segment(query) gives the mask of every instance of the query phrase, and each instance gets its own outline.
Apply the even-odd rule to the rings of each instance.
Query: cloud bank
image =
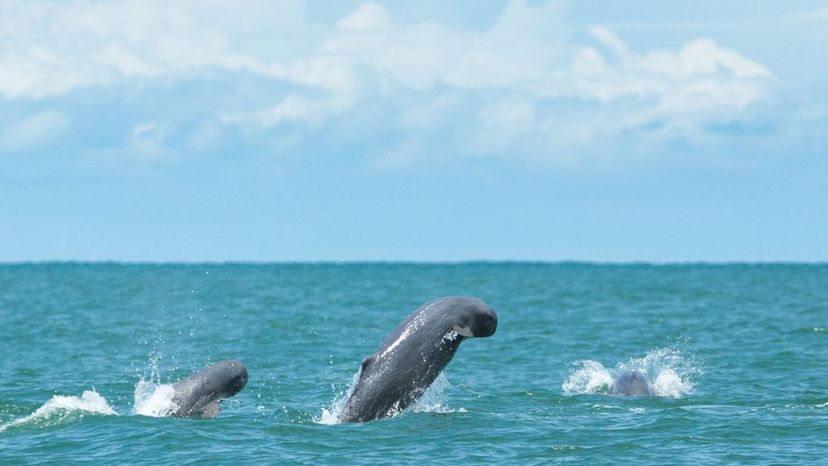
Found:
[[[365,147],[373,161],[382,166],[396,166],[449,157],[519,157],[554,164],[576,165],[617,155],[619,144],[643,152],[682,140],[701,145],[721,143],[723,127],[746,125],[763,118],[761,108],[771,102],[780,82],[767,67],[706,37],[692,40],[675,49],[633,50],[618,34],[600,24],[579,32],[566,23],[564,1],[531,6],[522,0],[511,0],[492,24],[483,30],[456,30],[434,20],[414,22],[397,21],[383,4],[366,2],[328,26],[309,22],[302,0],[231,0],[147,2],[137,0],[42,2],[13,0],[0,3],[0,107],[14,107],[16,117],[0,120],[0,131],[17,141],[0,146],[0,151],[10,152],[36,146],[36,137],[58,137],[72,119],[91,118],[73,111],[72,102],[91,93],[115,96],[96,105],[122,106],[127,95],[145,96],[135,117],[112,130],[124,133],[116,145],[154,157],[195,148],[223,147],[221,138],[279,140],[283,147],[309,145],[323,134],[341,148],[350,144]]]

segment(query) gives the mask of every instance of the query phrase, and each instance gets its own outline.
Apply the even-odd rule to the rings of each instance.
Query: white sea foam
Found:
[[[173,403],[174,389],[173,384],[165,384],[161,383],[161,372],[160,365],[163,357],[161,353],[157,352],[152,352],[149,356],[148,363],[143,376],[141,376],[134,389],[134,398],[132,414],[153,417],[163,417],[168,416],[178,407]]]
[[[108,404],[107,400],[94,390],[85,390],[80,397],[74,396],[55,395],[33,413],[25,417],[17,419],[0,426],[1,432],[11,427],[29,424],[35,424],[43,426],[49,426],[59,424],[69,420],[84,416],[86,414],[117,415],[116,411]]]
[[[335,395],[335,396],[331,403],[330,408],[324,408],[318,417],[313,420],[320,424],[328,425],[339,424],[339,418],[350,396],[355,388],[361,374],[361,369],[354,374],[350,385],[346,391],[342,391]]]
[[[339,423],[339,417],[345,404],[347,397],[341,396],[337,396],[332,402],[330,409],[327,408],[323,408],[319,416],[313,419],[315,423],[326,425],[333,425]]]
[[[607,393],[615,377],[601,363],[590,360],[584,360],[574,364],[569,376],[562,386],[562,389],[565,394],[580,394]]]
[[[163,384],[153,382],[140,379],[135,388],[132,414],[155,417],[161,417],[169,415],[176,407],[173,401],[174,389],[173,385]]]
[[[655,395],[665,397],[679,398],[693,392],[695,388],[695,379],[702,374],[699,364],[675,348],[666,347],[652,350],[642,357],[638,358],[632,358],[625,362],[618,363],[613,369],[607,369],[601,363],[591,360],[579,361],[575,363],[562,387],[562,391],[566,394],[584,394],[607,393],[617,375],[628,370],[637,370],[646,376],[650,381]]]
[[[441,373],[417,401],[409,409],[414,412],[433,412],[438,413],[467,412],[462,408],[456,409],[449,407],[446,401],[447,400],[446,391],[452,387],[445,375]],[[320,424],[330,425],[339,423],[339,418],[358,381],[361,373],[357,372],[353,377],[352,382],[347,391],[342,391],[334,397],[329,408],[323,408],[319,416],[313,420]],[[392,416],[400,415],[400,411],[395,411]]]
[[[452,388],[451,384],[445,376],[444,373],[440,373],[436,379],[411,408],[412,411],[417,412],[447,413],[458,412],[466,412],[465,408],[452,408],[447,404],[448,397],[446,392]]]
[[[655,378],[652,384],[652,388],[656,395],[675,398],[679,398],[684,395],[692,393],[694,386],[692,382],[688,379],[686,380],[682,379],[676,371],[669,367],[664,367]]]

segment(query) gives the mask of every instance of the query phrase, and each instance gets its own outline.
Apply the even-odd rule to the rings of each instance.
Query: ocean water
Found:
[[[0,265],[0,464],[546,464],[567,463],[602,464],[827,464],[828,438],[828,265],[639,265],[472,263],[445,265],[413,264],[133,265],[111,264],[42,264]],[[499,326],[493,337],[465,340],[451,363],[419,403],[396,417],[363,424],[335,424],[334,419],[362,361],[407,314],[426,301],[446,295],[469,295],[483,298],[499,312]],[[249,384],[213,419],[162,418],[168,385],[211,363],[230,358],[242,360],[250,372]],[[613,397],[606,393],[618,371],[633,367],[647,374],[657,394],[653,397]]]

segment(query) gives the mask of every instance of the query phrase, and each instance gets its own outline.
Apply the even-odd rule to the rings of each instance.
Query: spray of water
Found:
[[[0,426],[0,432],[15,426],[32,425],[44,427],[62,424],[74,420],[87,414],[106,415],[117,415],[117,413],[100,394],[93,389],[84,391],[80,397],[74,396],[55,395],[31,414],[25,417],[17,419]]]
[[[604,367],[600,362],[589,360],[575,362],[569,376],[562,386],[562,389],[565,394],[576,394],[607,393],[614,379],[612,373]]]
[[[319,424],[330,425],[339,423],[339,418],[347,402],[354,390],[361,374],[361,368],[353,377],[350,385],[347,390],[337,392],[335,387],[332,387],[336,394],[333,399],[329,408],[323,408],[321,414],[313,420]]]
[[[132,414],[154,417],[162,417],[167,416],[177,408],[173,402],[174,389],[173,385],[161,383],[161,378],[160,363],[163,357],[161,353],[153,350],[149,355],[148,363],[143,376],[141,376],[135,387]]]
[[[608,393],[611,386],[616,377],[621,373],[628,370],[636,370],[642,373],[650,380],[654,392],[657,396],[677,398],[693,393],[695,389],[695,381],[702,373],[700,366],[696,361],[674,348],[668,347],[651,350],[644,357],[636,358],[631,358],[627,361],[618,363],[614,368],[608,369],[598,362],[590,360],[579,361],[573,364],[568,377],[562,385],[562,390],[566,395]]]
[[[447,392],[453,387],[443,373],[441,373],[411,408],[413,412],[447,413],[458,412],[466,412],[465,408],[459,408],[455,409],[450,407],[447,402],[448,397]]]
[[[43,427],[65,423],[87,414],[112,415],[119,414],[107,403],[109,402],[94,390],[85,390],[80,397],[72,396],[55,395],[30,415],[13,420],[5,424],[0,424],[0,432],[15,426],[34,424]],[[147,378],[141,377],[135,386],[134,393],[134,401],[131,414],[156,417],[167,416],[178,408],[173,401],[174,385],[161,383],[159,365],[161,357],[159,353],[152,353],[149,358],[148,364],[145,370],[149,374]]]
[[[408,410],[415,412],[449,413],[454,412],[466,412],[464,408],[455,409],[448,406],[446,392],[453,387],[442,372],[417,401]],[[313,419],[315,422],[328,425],[339,423],[339,418],[359,379],[360,372],[357,372],[353,378],[351,384],[347,390],[337,393],[331,403],[330,408],[324,408],[319,416]],[[392,416],[400,415],[402,411],[397,411]]]
[[[174,389],[172,385],[158,383],[141,379],[136,385],[134,395],[134,401],[132,413],[138,415],[157,417],[167,416],[177,408],[173,402]]]

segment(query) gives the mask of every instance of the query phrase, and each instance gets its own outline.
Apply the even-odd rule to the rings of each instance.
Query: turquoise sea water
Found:
[[[552,463],[719,464],[827,463],[828,445],[828,265],[624,265],[483,263],[451,265],[393,264],[198,265],[49,264],[0,266],[0,464],[425,464],[548,464]],[[362,361],[407,314],[426,301],[446,295],[469,295],[483,298],[497,310],[500,324],[493,337],[464,341],[453,361],[420,403],[395,418],[358,425],[341,425],[330,422]],[[243,361],[251,374],[246,389],[225,403],[216,419],[196,420],[155,417],[155,391],[213,362],[231,357]],[[634,367],[646,372],[659,396],[629,399],[605,394],[617,371]]]

